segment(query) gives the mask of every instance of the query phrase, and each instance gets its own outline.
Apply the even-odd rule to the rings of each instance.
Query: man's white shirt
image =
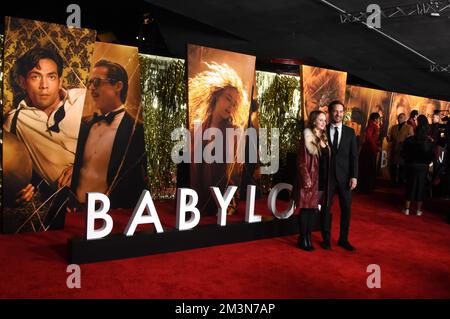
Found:
[[[13,117],[18,108],[20,109],[17,121],[16,130],[16,135],[26,146],[30,154],[33,164],[33,169],[51,186],[56,186],[57,179],[59,178],[63,170],[74,164],[75,155],[86,93],[86,89],[80,88],[73,88],[75,89],[63,90],[60,93],[64,98],[60,105],[48,116],[45,112],[35,107],[28,105],[24,99],[19,103],[18,107],[9,113],[5,125],[5,130],[10,131]],[[50,131],[48,128],[54,124],[54,119],[55,113],[64,106],[65,116],[59,123],[60,132]]]
[[[335,124],[330,124],[330,131],[331,145],[335,144],[334,143],[335,129],[337,126],[339,134],[338,137],[338,145],[339,147],[342,137],[342,121],[341,123]]]

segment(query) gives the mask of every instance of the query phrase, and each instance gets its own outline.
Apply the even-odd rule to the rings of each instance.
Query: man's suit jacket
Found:
[[[342,132],[338,133],[343,135],[341,135],[341,140],[337,152],[331,147],[332,151],[331,170],[339,184],[348,184],[351,177],[352,178],[358,178],[358,152],[356,136],[354,130],[348,126],[342,125]],[[330,134],[330,123],[327,126],[327,133],[330,145],[333,145],[332,140]]]
[[[145,152],[143,128],[143,124],[138,122],[126,154],[124,162],[114,186],[109,196],[111,205],[111,208],[130,208],[135,206],[143,189],[146,189],[145,176]],[[132,132],[135,120],[131,115],[126,112],[117,130],[112,149],[107,176],[107,183],[109,188],[113,182],[126,150],[127,145]],[[80,171],[83,165],[83,158],[85,145],[91,128],[94,123],[91,119],[89,122],[82,122],[78,142],[71,187],[75,194],[79,181]]]

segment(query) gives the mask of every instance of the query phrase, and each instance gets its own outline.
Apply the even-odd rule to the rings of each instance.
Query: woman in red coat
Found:
[[[379,136],[380,136],[380,126],[381,122],[379,113],[371,113],[369,117],[368,125],[366,129],[364,141],[361,150],[359,159],[360,175],[360,190],[364,192],[368,192],[372,191],[375,187],[376,175],[377,169],[376,165],[377,161],[377,155],[381,148]]]
[[[314,249],[311,242],[312,216],[318,209],[319,204],[324,207],[327,202],[329,165],[331,153],[329,148],[326,130],[326,114],[321,111],[314,111],[310,113],[307,127],[303,133],[303,138],[299,145],[297,157],[297,168],[298,172],[297,183],[295,194],[296,207],[300,207],[300,235],[298,241],[298,247],[304,250],[310,251]]]

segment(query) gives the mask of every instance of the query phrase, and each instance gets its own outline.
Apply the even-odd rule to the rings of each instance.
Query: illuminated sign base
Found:
[[[101,239],[89,240],[85,238],[72,238],[68,240],[69,264],[81,264],[136,257],[208,247],[219,245],[243,242],[298,234],[299,230],[298,214],[287,219],[274,219],[257,223],[249,223],[243,222],[229,223],[225,228],[216,224],[200,225],[191,230],[179,231],[175,229],[165,229],[163,233],[159,233],[147,231],[136,232],[133,236],[126,236],[121,233],[113,234]],[[313,230],[320,230],[319,214],[314,214]]]

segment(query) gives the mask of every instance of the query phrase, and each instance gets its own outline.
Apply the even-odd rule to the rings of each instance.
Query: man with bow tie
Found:
[[[40,194],[40,199],[45,200],[66,186],[70,186],[70,182],[74,161],[86,90],[79,88],[65,90],[62,86],[63,61],[60,55],[51,49],[40,47],[36,47],[28,51],[17,60],[15,65],[18,76],[17,81],[24,93],[24,97],[14,109],[6,115],[4,126],[5,130],[17,136],[19,140],[23,142],[29,152],[33,166],[33,177],[32,182],[19,192],[16,203],[23,204],[32,200],[36,193]],[[65,193],[65,190],[58,192],[59,196]]]
[[[119,64],[105,60],[100,60],[95,64],[87,87],[94,102],[99,111],[86,123],[82,123],[77,151],[72,182],[72,189],[79,204],[86,204],[86,192],[99,192],[110,196],[111,208],[125,208],[134,207],[142,191],[146,188],[144,163],[145,157],[145,152],[143,130],[143,125],[132,117],[125,109],[128,87],[128,76],[126,70]]]

